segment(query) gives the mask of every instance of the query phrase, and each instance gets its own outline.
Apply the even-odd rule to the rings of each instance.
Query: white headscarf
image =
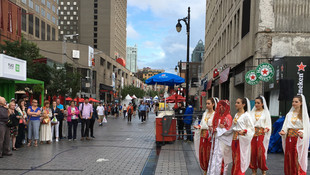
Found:
[[[266,126],[263,128],[267,128],[270,130],[266,133],[265,134],[264,138],[263,143],[265,150],[265,157],[267,160],[267,154],[269,145],[269,141],[270,139],[272,126],[271,125],[271,117],[265,98],[263,96],[259,96],[262,98],[264,110],[263,108],[263,114],[266,118],[266,123],[265,121]],[[251,116],[253,121],[253,125],[255,122],[255,114],[256,108],[255,105],[251,112]]]

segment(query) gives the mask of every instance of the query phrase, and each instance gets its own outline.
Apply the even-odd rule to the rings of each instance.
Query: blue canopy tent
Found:
[[[145,83],[149,85],[156,85],[154,84],[163,85],[172,86],[181,84],[185,82],[185,79],[177,75],[169,73],[162,73],[155,75],[146,80]]]

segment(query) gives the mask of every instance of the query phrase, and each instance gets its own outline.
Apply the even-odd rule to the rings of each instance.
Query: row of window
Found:
[[[69,2],[66,3],[68,5],[77,5],[77,2],[75,0],[73,3]],[[60,2],[60,5],[64,5],[66,4],[64,2]]]
[[[97,0],[94,0],[94,21],[95,19],[94,24],[94,41],[93,39],[94,44],[94,48],[97,48],[97,33],[98,27],[97,29],[98,21],[97,23],[98,15],[97,17],[98,13],[98,4]]]
[[[42,40],[55,40],[56,38],[56,29],[47,24],[42,20],[41,21],[41,26],[40,24],[40,20],[38,17],[34,17],[34,15],[32,14],[28,14],[28,32],[29,34],[41,39]],[[26,10],[24,9],[22,9],[22,19],[21,17],[22,22],[22,26],[21,26],[23,31],[27,32],[27,19]],[[41,33],[41,38],[40,36]]]

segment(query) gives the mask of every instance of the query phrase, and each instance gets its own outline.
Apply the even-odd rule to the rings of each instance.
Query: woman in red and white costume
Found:
[[[210,175],[218,175],[227,174],[228,166],[228,164],[232,161],[231,156],[231,133],[230,129],[232,125],[232,117],[230,114],[230,104],[228,100],[221,100],[217,105],[217,106],[214,117],[212,126],[213,130],[212,140],[211,153],[209,162],[209,166],[207,174]]]
[[[251,141],[253,137],[254,133],[254,125],[253,125],[251,117],[249,113],[250,111],[250,103],[248,99],[246,98],[238,98],[236,101],[235,106],[238,111],[233,120],[233,124],[232,128],[233,132],[232,146],[231,144],[232,149],[232,153],[233,165],[231,171],[231,175],[244,175],[248,167],[249,167],[251,155]]]
[[[197,129],[195,133],[196,134],[197,134],[194,141],[196,144],[199,142],[199,152],[198,154],[200,165],[202,169],[205,173],[206,175],[208,168],[210,155],[211,153],[211,146],[212,124],[215,111],[216,102],[216,98],[208,98],[206,102],[206,108],[207,108],[203,115],[200,125],[195,126],[193,127]],[[198,135],[200,135],[200,139],[198,142]],[[197,147],[196,150],[197,152]]]
[[[308,152],[310,131],[309,126],[309,118],[307,108],[307,104],[304,95],[298,95],[293,98],[292,104],[292,108],[286,116],[282,129],[279,133],[282,137],[282,143],[285,157],[284,162],[284,171],[285,175],[306,175],[307,170],[308,158]]]
[[[250,167],[252,170],[252,174],[255,175],[257,174],[257,170],[258,168],[262,170],[262,174],[265,175],[268,168],[266,164],[268,147],[271,134],[271,118],[265,98],[262,96],[260,96],[255,99],[255,107],[252,109],[251,114],[252,120],[255,128],[255,132],[253,138],[251,142],[251,158]]]

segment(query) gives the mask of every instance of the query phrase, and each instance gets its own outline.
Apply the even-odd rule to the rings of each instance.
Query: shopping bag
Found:
[[[55,117],[54,116],[51,122],[52,125],[56,125],[58,122],[57,118]]]
[[[102,123],[107,123],[107,121],[106,117],[104,117]]]

